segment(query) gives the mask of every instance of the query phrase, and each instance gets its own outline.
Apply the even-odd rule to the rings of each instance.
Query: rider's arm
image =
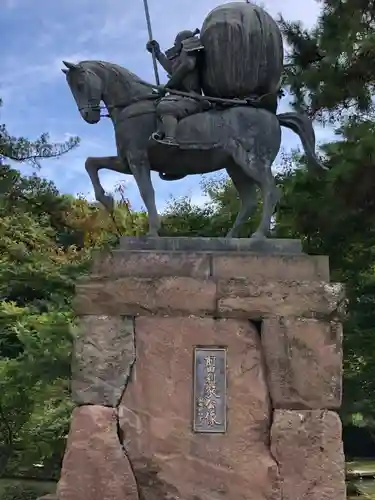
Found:
[[[180,86],[184,79],[189,73],[195,69],[197,61],[195,55],[189,55],[182,51],[180,58],[180,63],[178,67],[165,86],[167,88],[175,88]]]
[[[156,58],[160,64],[167,73],[169,76],[172,72],[172,66],[171,62],[165,55],[162,51],[159,51],[155,54]]]

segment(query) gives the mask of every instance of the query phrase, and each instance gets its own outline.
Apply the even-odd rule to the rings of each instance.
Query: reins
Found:
[[[137,97],[132,99],[126,103],[120,103],[107,106],[99,105],[100,110],[106,110],[110,112],[111,109],[127,108],[129,106],[145,100],[157,100],[165,96],[166,93],[196,100],[207,103],[220,105],[225,107],[228,106],[248,106],[258,108],[265,108],[264,102],[268,98],[274,98],[274,94],[265,94],[259,97],[257,96],[241,99],[237,98],[229,99],[206,96],[170,89],[156,89],[154,85],[148,84],[146,85],[153,89],[154,93],[140,97]],[[92,106],[88,105],[84,109],[97,109],[99,106]],[[102,117],[110,117],[109,113],[99,115]]]

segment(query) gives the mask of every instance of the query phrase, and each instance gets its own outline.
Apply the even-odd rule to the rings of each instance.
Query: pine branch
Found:
[[[48,134],[42,134],[40,138],[33,142],[23,138],[17,138],[10,135],[5,128],[5,126],[0,126],[0,157],[4,157],[11,160],[19,162],[29,162],[35,166],[40,167],[39,161],[43,159],[57,158],[69,152],[79,145],[80,141],[78,137],[73,137],[63,143],[50,143]]]

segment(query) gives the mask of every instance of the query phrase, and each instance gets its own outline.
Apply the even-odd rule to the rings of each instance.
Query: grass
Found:
[[[358,470],[368,472],[374,472],[374,476],[375,474],[375,461],[371,461],[357,460],[359,461],[355,461],[347,462],[346,466],[348,471],[354,471]]]
[[[40,497],[49,493],[55,493],[56,489],[56,483],[54,482],[33,480],[13,479],[4,479],[0,478],[0,500],[4,497],[5,489],[11,486],[19,486],[21,485],[26,488],[29,488],[35,491],[38,497]]]
[[[353,483],[358,486],[363,495],[359,496],[349,496],[347,500],[375,500],[375,480],[371,479],[365,479],[363,480],[354,480]],[[352,472],[359,471],[367,473],[375,473],[375,460],[354,460],[346,463],[347,472]]]

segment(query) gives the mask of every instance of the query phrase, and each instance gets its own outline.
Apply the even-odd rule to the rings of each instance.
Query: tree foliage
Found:
[[[219,175],[208,181],[203,181],[201,184],[202,194],[207,200],[203,206],[194,205],[188,197],[172,200],[167,207],[162,217],[164,232],[169,235],[180,236],[189,236],[224,237],[232,227],[240,208],[240,202],[235,188],[230,180],[225,177]],[[255,231],[260,219],[260,205],[253,217],[241,227],[241,236],[247,236]]]
[[[374,253],[375,231],[374,188],[375,132],[373,123],[363,122],[360,127],[347,125],[339,129],[340,140],[325,145],[326,164],[331,168],[328,173],[317,177],[308,172],[302,160],[293,167],[287,169],[278,177],[285,196],[277,214],[276,232],[278,236],[302,238],[305,252],[312,254],[329,254],[332,279],[345,284],[349,301],[348,316],[344,330],[345,365],[344,402],[342,413],[347,422],[355,420],[359,413],[370,423],[374,420],[375,342],[375,284]],[[357,141],[360,133],[361,140]]]
[[[329,254],[333,278],[346,284],[349,301],[349,315],[345,327],[345,375],[343,416],[357,424],[374,426],[375,324],[374,308],[375,292],[374,261],[375,225],[375,146],[374,86],[375,82],[375,5],[373,0],[325,0],[320,2],[322,9],[315,27],[310,30],[304,29],[301,23],[280,21],[283,33],[291,48],[285,82],[292,96],[293,105],[321,121],[335,123],[337,136],[335,141],[321,147],[325,162],[330,169],[329,174],[314,178],[308,173],[299,159],[281,177],[284,193],[284,201],[277,218],[277,230],[280,235],[301,237],[308,252]],[[314,46],[325,58],[305,68],[299,56]]]
[[[373,99],[375,80],[375,12],[374,0],[325,0],[320,2],[322,9],[316,26],[311,30],[305,30],[300,22],[288,22],[281,18],[280,26],[285,37],[291,48],[286,75],[286,83],[294,97],[294,106],[307,111],[312,116],[323,121],[336,121],[354,114],[374,114]],[[316,50],[325,58],[308,67],[302,63],[312,50]]]
[[[74,326],[74,319],[71,305],[76,279],[88,270],[92,250],[116,244],[121,234],[141,234],[147,225],[145,215],[132,212],[129,202],[123,197],[112,217],[101,207],[83,199],[59,194],[54,185],[34,175],[24,176],[8,166],[1,164],[0,221],[0,463],[0,475],[22,472],[36,474],[35,464],[41,466],[40,473],[52,477],[57,475],[64,448],[72,406],[69,396],[70,357]]]
[[[54,196],[57,207],[63,208],[64,202],[51,184],[38,182],[34,175],[27,179],[8,167],[2,166],[2,179],[17,179],[15,183],[1,183],[2,189],[0,204],[0,370],[0,455],[2,459],[0,474],[32,464],[49,460],[58,450],[63,448],[69,409],[68,387],[69,369],[70,333],[72,318],[70,299],[74,291],[74,283],[77,276],[84,271],[88,257],[84,252],[78,252],[75,246],[63,247],[58,244],[58,232],[62,227],[63,214],[56,218],[56,208],[48,212]],[[47,428],[44,436],[40,431],[40,417]],[[53,417],[53,412],[62,412],[60,419],[56,421]]]
[[[373,427],[375,419],[374,407],[375,343],[374,287],[375,197],[374,183],[375,137],[374,91],[375,79],[375,5],[373,0],[321,0],[321,13],[315,26],[310,30],[304,29],[302,23],[280,20],[280,26],[290,49],[284,82],[291,96],[293,105],[321,122],[335,124],[337,136],[335,141],[321,147],[329,173],[315,178],[307,172],[302,158],[292,158],[291,165],[278,177],[284,192],[284,200],[278,212],[276,229],[279,235],[301,237],[307,252],[329,254],[333,279],[346,283],[349,302],[349,316],[344,328],[345,361],[344,405],[342,412],[346,422]],[[306,65],[303,61],[314,51],[321,56],[314,64]]]
[[[46,159],[59,157],[67,153],[79,145],[79,137],[69,137],[64,143],[51,143],[49,135],[44,132],[38,139],[31,141],[23,137],[17,137],[13,136],[9,133],[5,124],[0,124],[0,160],[5,159],[20,162],[26,162],[39,168],[41,160]],[[3,102],[0,99],[0,108]]]
[[[82,199],[60,194],[54,185],[34,174],[26,176],[3,162],[0,165],[0,476],[16,474],[57,476],[64,448],[72,406],[69,396],[70,370],[70,358],[74,321],[71,304],[76,279],[87,270],[92,250],[115,244],[121,234],[139,234],[145,226],[145,214],[134,214],[124,196],[112,216],[99,206]],[[0,155],[4,158],[37,162],[41,159],[63,154],[79,142],[74,139],[62,145],[50,145],[46,135],[36,142],[11,137],[2,125],[1,134]]]

